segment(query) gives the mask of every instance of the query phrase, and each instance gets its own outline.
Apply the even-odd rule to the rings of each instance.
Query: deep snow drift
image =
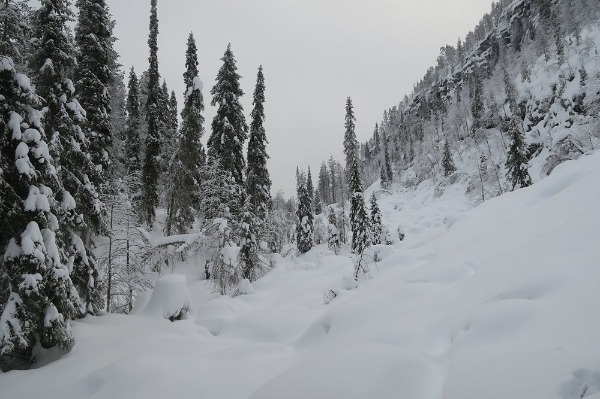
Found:
[[[396,246],[375,248],[381,261],[372,267],[372,277],[354,286],[349,278],[354,268],[349,258],[334,255],[322,245],[293,260],[279,258],[277,268],[244,290],[247,294],[231,298],[213,294],[206,281],[200,281],[202,265],[187,275],[193,314],[186,320],[175,322],[144,315],[89,317],[73,324],[77,343],[71,353],[38,369],[0,374],[2,398],[254,398],[303,398],[504,399],[508,398],[553,399],[600,398],[600,315],[597,308],[600,301],[600,157],[599,153],[557,166],[551,176],[530,187],[493,199],[469,211],[459,187],[433,199],[427,187],[380,197],[380,205],[390,227],[404,224],[408,239]]]

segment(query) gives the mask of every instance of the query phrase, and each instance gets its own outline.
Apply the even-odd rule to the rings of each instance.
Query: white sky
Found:
[[[181,109],[186,42],[189,33],[193,31],[198,47],[200,77],[204,82],[206,142],[215,108],[210,106],[210,93],[226,47],[231,42],[245,94],[242,100],[248,123],[258,66],[263,64],[266,84],[265,126],[269,143],[267,150],[271,158],[268,165],[273,183],[272,194],[281,189],[289,196],[294,194],[296,165],[305,168],[310,165],[315,183],[321,161],[332,155],[341,161],[346,96],[352,97],[357,119],[357,135],[361,143],[372,134],[376,122],[380,122],[384,110],[396,105],[435,62],[441,47],[448,43],[454,45],[458,37],[464,37],[490,8],[488,0],[223,0],[158,0],[159,36],[159,65],[161,76],[167,80],[169,88],[177,93]],[[147,44],[150,0],[106,0],[117,24],[114,32],[118,39],[116,47],[125,71],[134,66],[139,76],[147,67],[148,49]]]

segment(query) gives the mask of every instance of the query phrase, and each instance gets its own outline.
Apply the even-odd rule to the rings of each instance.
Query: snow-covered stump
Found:
[[[187,289],[186,278],[184,275],[174,274],[161,277],[157,282],[143,314],[152,317],[161,317],[172,321],[186,319],[191,309],[191,301],[189,293]]]

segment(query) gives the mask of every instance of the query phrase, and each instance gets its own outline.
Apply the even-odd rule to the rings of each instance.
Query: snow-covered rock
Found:
[[[191,307],[191,302],[186,283],[186,277],[183,275],[174,274],[161,277],[157,282],[155,287],[143,313],[145,315],[155,317],[161,317],[173,321],[187,318]]]

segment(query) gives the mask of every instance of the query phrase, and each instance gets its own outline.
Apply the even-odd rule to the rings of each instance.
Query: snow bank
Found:
[[[186,283],[186,277],[182,275],[174,274],[161,277],[157,282],[143,314],[148,316],[157,317],[161,317],[172,321],[187,318],[189,312],[191,307],[191,302]]]

